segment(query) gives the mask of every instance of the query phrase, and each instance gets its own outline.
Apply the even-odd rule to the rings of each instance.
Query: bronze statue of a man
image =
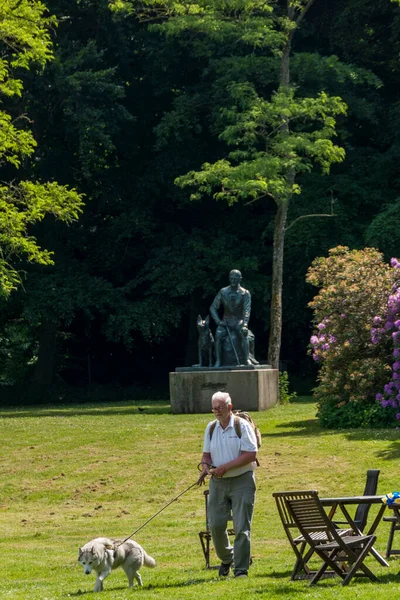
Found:
[[[222,359],[222,350],[225,341],[229,339],[230,344],[236,358],[236,362],[240,365],[239,355],[240,353],[244,365],[249,365],[253,364],[249,356],[249,334],[248,325],[251,309],[251,295],[249,291],[243,288],[240,284],[242,277],[240,270],[233,269],[229,274],[229,279],[230,285],[221,289],[215,298],[210,308],[210,312],[217,326],[215,338],[215,347],[216,361],[213,367],[220,367]],[[223,315],[221,319],[218,311],[222,307],[223,311]],[[234,339],[237,340],[236,344],[241,347],[236,349]]]

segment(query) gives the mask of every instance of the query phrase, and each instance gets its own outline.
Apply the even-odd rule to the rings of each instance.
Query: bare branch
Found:
[[[299,26],[303,19],[306,14],[312,5],[315,1],[316,0],[308,0],[307,4],[306,5],[299,15],[295,22],[297,27]]]
[[[329,214],[320,213],[322,214],[315,213],[317,214],[302,215],[298,217],[293,221],[290,224],[285,230],[285,232],[289,230],[295,223],[302,219],[317,217],[332,217],[337,216],[334,212],[333,208],[334,208],[335,199],[333,195],[333,191],[329,189],[331,196],[331,213]]]
[[[338,215],[332,214],[326,214],[322,213],[320,214],[316,214],[302,215],[298,217],[293,221],[290,224],[286,229],[285,227],[285,232],[286,232],[298,221],[302,219],[310,218],[315,217],[333,217]]]
[[[254,203],[255,202],[266,197],[268,197],[275,201],[276,201],[275,197],[270,193],[266,193],[250,201],[245,203],[244,206],[247,206]]]

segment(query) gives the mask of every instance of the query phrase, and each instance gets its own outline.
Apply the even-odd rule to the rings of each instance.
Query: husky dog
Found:
[[[150,567],[155,567],[156,563],[154,559],[146,553],[140,545],[132,540],[128,540],[122,543],[122,540],[105,538],[97,538],[89,542],[79,549],[78,561],[82,564],[85,574],[89,575],[93,569],[96,573],[97,577],[94,588],[94,592],[103,591],[103,580],[115,569],[120,566],[122,567],[128,577],[129,587],[132,587],[134,578],[135,578],[139,586],[142,586],[142,580],[138,570],[144,565]]]
[[[214,338],[210,330],[210,319],[208,314],[204,321],[200,314],[197,319],[197,327],[199,336],[198,339],[198,352],[199,364],[195,366],[207,366],[212,367],[213,363],[213,355],[215,343],[214,342]],[[206,356],[208,360],[208,365],[203,365],[203,357]]]

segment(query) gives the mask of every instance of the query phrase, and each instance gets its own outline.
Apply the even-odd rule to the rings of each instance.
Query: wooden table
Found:
[[[360,496],[342,497],[320,498],[321,504],[325,507],[330,508],[328,515],[331,520],[334,520],[334,516],[338,508],[340,509],[350,527],[359,535],[373,535],[382,518],[382,517],[387,505],[382,502],[383,495],[378,496]],[[372,524],[367,532],[361,532],[348,511],[348,507],[352,505],[358,505],[361,504],[379,504],[380,506],[379,510]],[[389,566],[388,562],[383,558],[375,548],[371,548],[371,553],[382,566]]]

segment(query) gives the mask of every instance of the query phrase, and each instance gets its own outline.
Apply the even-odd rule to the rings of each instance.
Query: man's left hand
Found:
[[[212,476],[219,478],[222,478],[223,476],[227,471],[226,467],[224,465],[220,465],[222,466],[216,467],[209,472],[213,475]]]

